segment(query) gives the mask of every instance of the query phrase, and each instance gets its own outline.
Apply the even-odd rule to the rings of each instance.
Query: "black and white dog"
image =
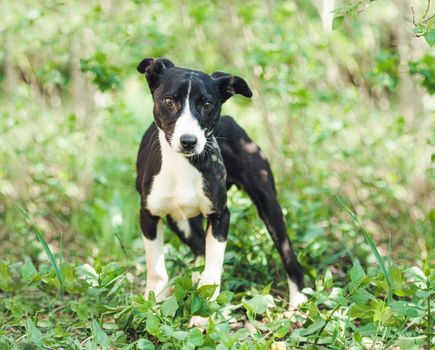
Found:
[[[162,218],[166,217],[168,224],[183,241],[188,244],[197,258],[205,254],[205,267],[200,277],[199,286],[213,284],[218,285],[213,297],[218,296],[230,219],[226,194],[232,184],[246,191],[255,204],[279,253],[288,276],[289,294],[289,306],[296,307],[307,298],[299,291],[303,288],[303,272],[292,249],[281,207],[277,201],[274,181],[268,161],[261,150],[232,118],[220,116],[222,104],[235,93],[251,98],[252,92],[243,78],[220,72],[209,74],[198,71],[177,67],[167,59],[144,58],[136,69],[146,77],[154,102],[153,112],[155,120],[143,136],[137,159],[137,190],[141,197],[140,223],[144,238],[147,266],[146,298],[151,290],[161,299],[168,280],[164,259]],[[203,217],[207,217],[207,229],[203,227]],[[202,324],[201,319],[197,318],[192,324]]]

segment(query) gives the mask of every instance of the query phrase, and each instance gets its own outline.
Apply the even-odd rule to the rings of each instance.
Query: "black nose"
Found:
[[[195,135],[189,134],[185,134],[180,137],[180,142],[184,150],[193,150],[195,147],[197,143],[197,138]]]

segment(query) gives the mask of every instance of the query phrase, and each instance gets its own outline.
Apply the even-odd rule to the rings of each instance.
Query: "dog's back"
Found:
[[[252,141],[243,128],[239,126],[233,118],[229,116],[222,116],[218,124],[215,133],[227,171],[227,181],[228,187],[234,184],[246,191],[250,190],[249,189],[248,183],[252,181],[265,185],[264,191],[270,191],[275,194],[275,186],[270,167],[266,157],[261,148]]]

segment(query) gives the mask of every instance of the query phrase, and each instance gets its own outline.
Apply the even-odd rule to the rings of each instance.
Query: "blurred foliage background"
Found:
[[[434,237],[434,174],[435,58],[434,1],[404,0],[186,1],[42,0],[0,1],[0,313],[0,347],[7,349],[29,348],[104,349],[197,349],[254,349],[296,347],[350,349],[416,349],[433,347]],[[152,101],[144,78],[134,68],[145,57],[167,57],[180,66],[211,72],[220,70],[244,77],[254,92],[252,100],[236,96],[224,105],[223,113],[233,115],[269,156],[275,175],[280,199],[297,255],[306,272],[308,300],[297,322],[283,319],[287,287],[278,255],[249,198],[231,189],[229,202],[232,218],[222,289],[228,293],[219,306],[209,303],[188,283],[194,257],[169,230],[166,236],[167,268],[179,289],[159,308],[142,298],[145,262],[138,222],[139,198],[134,187],[136,154],[142,135],[152,121]],[[205,334],[188,326],[194,300],[205,308],[220,309],[218,320]],[[19,208],[24,208],[40,229],[48,245],[36,238],[34,228]],[[338,199],[345,201],[367,229],[366,235],[341,204]],[[235,321],[243,324],[249,319],[252,328],[230,333]]]
[[[177,65],[210,72],[221,70],[244,77],[255,94],[251,101],[237,96],[225,104],[223,113],[232,115],[264,149],[272,163],[291,236],[304,266],[311,278],[327,267],[340,274],[355,257],[368,264],[374,261],[363,237],[335,198],[337,194],[353,207],[372,235],[382,255],[391,256],[398,265],[421,264],[433,250],[433,176],[435,63],[431,11],[425,1],[398,0],[344,2],[336,0],[259,1],[91,1],[1,1],[0,49],[0,237],[2,258],[21,259],[26,256],[42,260],[39,244],[18,207],[25,207],[44,233],[52,251],[58,252],[62,243],[64,255],[82,261],[101,255],[107,260],[120,258],[124,249],[143,262],[137,215],[139,202],[134,186],[136,152],[142,135],[152,120],[152,104],[145,80],[134,68],[143,57],[167,57]],[[245,274],[244,264],[258,264],[258,269],[249,269],[252,280],[268,282],[282,275],[276,254],[270,255],[272,245],[249,200],[233,191],[229,199],[233,217],[228,256],[235,257],[229,275]],[[190,255],[172,234],[167,240],[176,248],[169,260]]]

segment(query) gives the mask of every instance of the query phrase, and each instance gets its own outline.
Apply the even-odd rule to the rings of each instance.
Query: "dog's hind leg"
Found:
[[[205,252],[205,232],[203,226],[203,215],[199,215],[193,218],[182,220],[175,220],[171,217],[167,215],[167,222],[169,226],[177,235],[181,240],[188,245],[196,257],[204,256]]]
[[[278,201],[273,177],[269,163],[262,151],[249,137],[243,129],[230,117],[223,117],[219,123],[216,135],[228,174],[228,181],[234,183],[248,193],[256,206],[259,214],[265,225],[278,251],[285,268],[288,277],[289,293],[289,305],[292,309],[307,299],[300,291],[304,286],[303,271],[292,248],[291,242],[288,236],[286,224],[281,207]]]
[[[288,236],[284,217],[275,193],[272,189],[272,183],[267,181],[261,184],[255,181],[247,180],[243,185],[243,187],[254,202],[261,218],[264,222],[269,233],[278,251],[285,268],[288,277],[289,295],[289,308],[295,308],[307,299],[300,291],[304,288],[303,271],[292,248],[291,242]]]

